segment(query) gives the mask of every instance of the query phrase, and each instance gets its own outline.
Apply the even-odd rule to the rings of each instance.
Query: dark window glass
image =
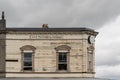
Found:
[[[24,70],[32,70],[32,67],[24,67]]]
[[[67,70],[67,53],[59,53],[58,60],[58,70]]]
[[[65,53],[59,53],[59,62],[67,62],[67,54]]]
[[[24,53],[24,57],[27,58],[31,58],[32,57],[32,53]]]
[[[32,53],[24,53],[24,60],[32,60]]]
[[[23,67],[24,65],[24,70],[32,70],[32,53],[24,53],[24,59],[23,59],[24,61],[23,64],[24,62]]]
[[[25,62],[24,60],[24,66],[32,66],[32,62],[31,61],[27,62],[29,61]]]
[[[61,70],[67,70],[67,64],[59,64],[58,69]]]

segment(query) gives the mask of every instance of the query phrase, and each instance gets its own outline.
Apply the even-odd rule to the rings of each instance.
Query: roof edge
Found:
[[[89,31],[96,32],[92,29],[84,27],[79,28],[75,28],[71,27],[73,28],[6,28],[6,31]]]

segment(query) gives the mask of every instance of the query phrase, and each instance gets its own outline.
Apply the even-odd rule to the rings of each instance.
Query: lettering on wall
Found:
[[[64,37],[61,35],[30,35],[29,38],[32,39],[62,39]]]

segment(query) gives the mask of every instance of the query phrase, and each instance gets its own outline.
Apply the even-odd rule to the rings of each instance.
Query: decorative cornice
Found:
[[[99,33],[97,32],[92,32],[88,31],[76,32],[43,32],[33,31],[27,32],[29,31],[6,31],[7,34],[72,34],[70,35],[75,34],[83,34],[96,35]]]
[[[66,45],[62,45],[55,48],[56,51],[61,50],[66,50],[70,51],[71,47],[70,47]]]
[[[26,45],[20,48],[21,51],[26,50],[33,50],[33,52],[36,48],[34,46],[28,45]]]

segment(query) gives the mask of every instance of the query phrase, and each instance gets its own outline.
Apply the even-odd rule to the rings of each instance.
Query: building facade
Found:
[[[98,32],[88,28],[49,28],[47,24],[43,24],[41,28],[6,28],[6,21],[4,18],[4,11],[2,14],[2,18],[0,21],[0,77],[94,77],[95,73],[95,46],[94,48],[95,42],[95,37],[97,36]]]

